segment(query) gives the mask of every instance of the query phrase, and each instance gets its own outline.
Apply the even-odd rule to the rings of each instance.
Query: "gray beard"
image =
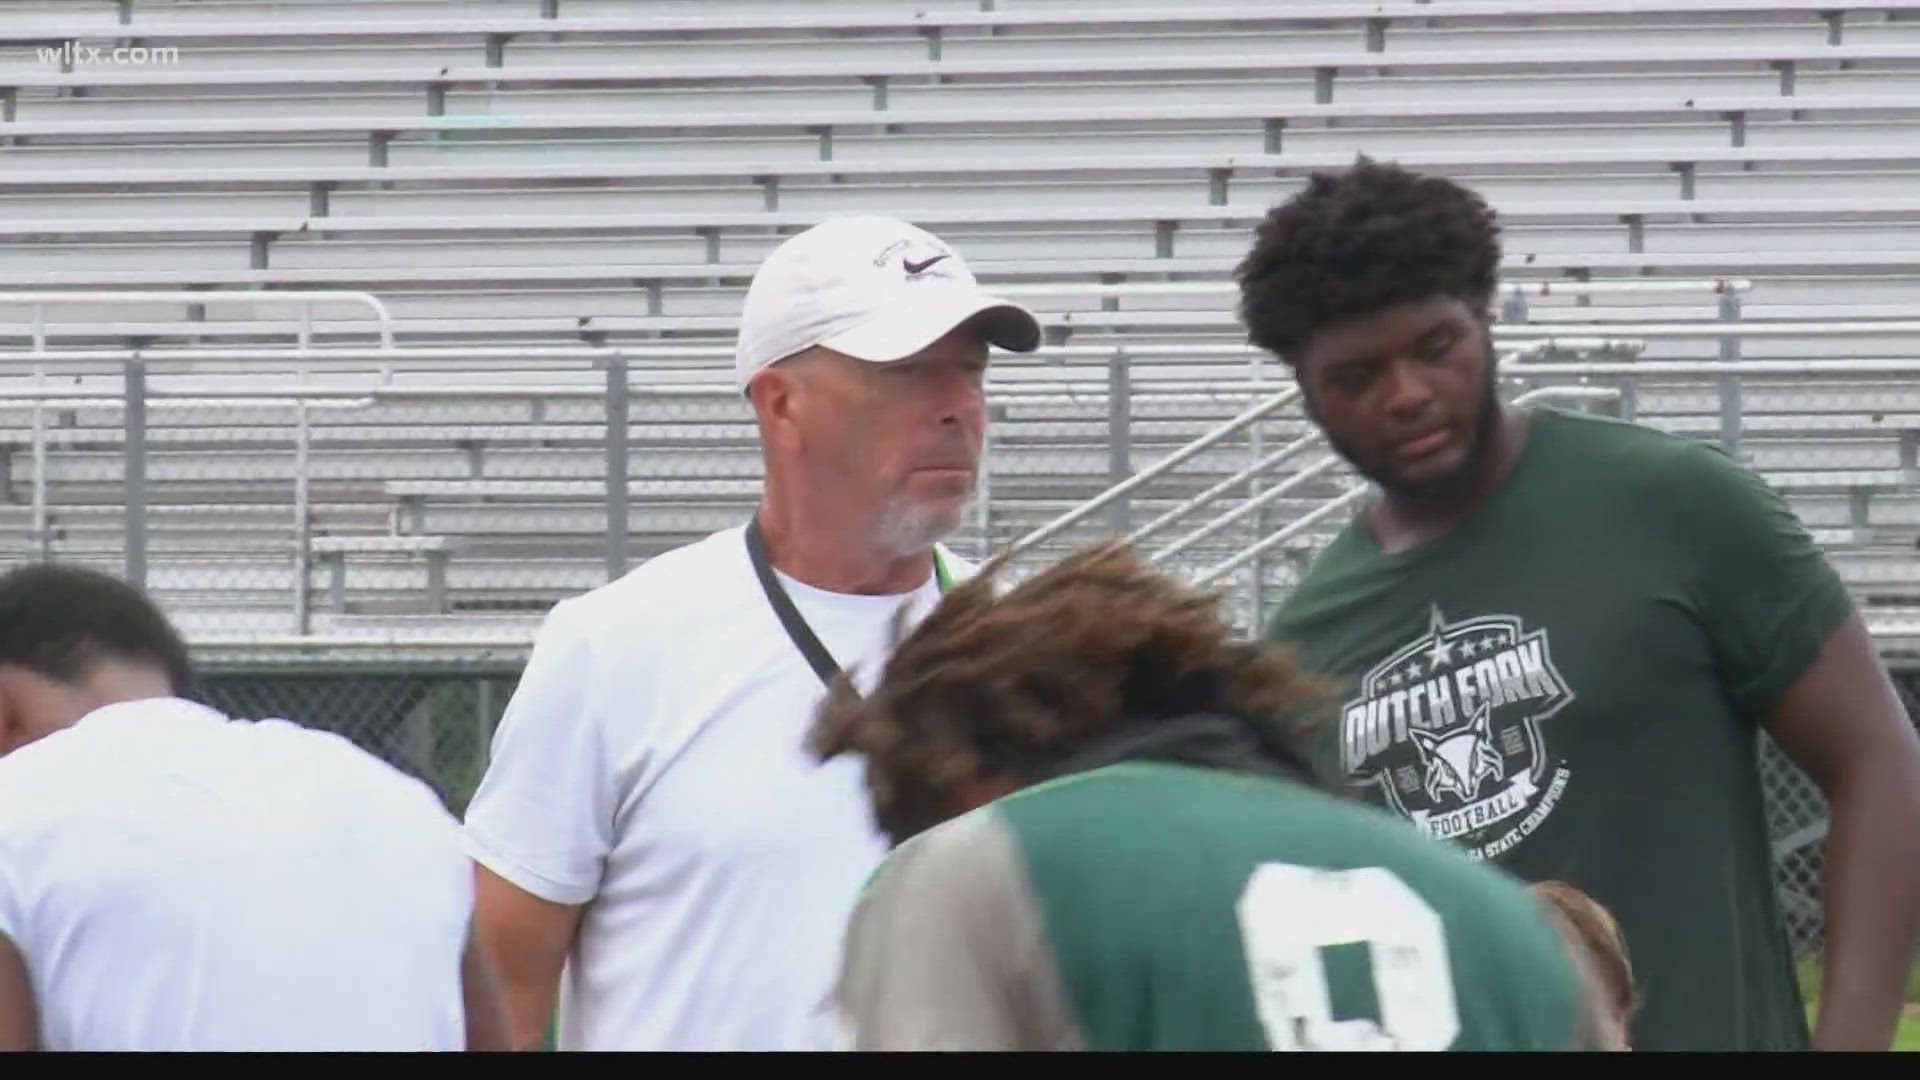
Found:
[[[913,503],[903,497],[897,497],[884,508],[876,524],[875,543],[883,550],[903,558],[923,553],[958,530],[963,515],[955,514],[950,517]]]

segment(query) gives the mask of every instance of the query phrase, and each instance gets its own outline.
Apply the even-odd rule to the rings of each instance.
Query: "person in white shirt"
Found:
[[[237,721],[187,697],[193,678],[187,650],[163,613],[134,587],[88,568],[40,562],[0,576],[0,1051],[443,1051],[507,1049],[505,1007],[471,935],[472,881],[457,822],[428,787],[340,737],[279,720]]]
[[[466,814],[481,936],[507,987],[516,1047],[537,1046],[558,1009],[558,1050],[796,1050],[828,1047],[831,988],[847,914],[887,845],[872,820],[858,762],[816,763],[804,744],[814,707],[841,668],[860,685],[877,671],[895,615],[913,622],[972,567],[939,543],[962,523],[982,453],[990,346],[1027,353],[1040,345],[1040,326],[1030,311],[982,292],[959,254],[932,234],[891,217],[858,215],[831,219],[782,243],[762,264],[747,292],[738,339],[735,374],[757,417],[765,464],[763,498],[751,520],[659,556],[600,589],[562,601],[550,611],[495,735],[488,769]]]

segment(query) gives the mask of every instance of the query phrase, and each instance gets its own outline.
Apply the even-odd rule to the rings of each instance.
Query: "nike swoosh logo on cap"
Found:
[[[912,261],[903,260],[902,266],[909,275],[916,275],[921,273],[936,264],[951,257],[947,254],[941,254],[917,263]]]

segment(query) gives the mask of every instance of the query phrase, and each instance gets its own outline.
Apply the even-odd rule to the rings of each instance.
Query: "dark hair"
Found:
[[[967,780],[996,774],[1031,783],[1073,750],[1121,723],[1153,723],[1202,714],[1236,718],[1253,726],[1265,751],[1287,770],[1312,783],[1313,771],[1282,727],[1290,712],[1321,696],[1321,689],[1278,649],[1241,640],[1216,616],[1217,597],[1195,591],[1135,557],[1124,543],[1113,543],[1079,552],[996,597],[993,579],[1002,559],[953,589],[904,641],[896,619],[895,645],[873,693],[863,699],[842,674],[817,712],[810,745],[823,759],[850,752],[863,755],[877,823],[897,843],[949,817]]]
[[[1234,271],[1240,290],[1239,314],[1252,344],[1295,363],[1315,331],[1402,303],[1447,295],[1486,314],[1496,285],[1501,252],[1496,214],[1480,196],[1448,179],[1422,175],[1363,157],[1341,173],[1315,173],[1303,191],[1270,211],[1257,228],[1254,245]]]
[[[47,679],[72,687],[81,684],[95,665],[107,658],[151,666],[166,672],[173,694],[185,696],[194,682],[186,645],[162,611],[137,589],[108,574],[76,565],[45,562],[23,565],[0,577],[0,664],[19,665]]]

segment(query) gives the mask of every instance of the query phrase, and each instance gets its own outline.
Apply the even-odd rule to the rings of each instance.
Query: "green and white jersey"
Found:
[[[871,880],[852,915],[836,1000],[845,1048],[857,1050],[1262,1050],[1545,1051],[1577,1049],[1582,983],[1563,942],[1519,882],[1380,812],[1282,779],[1169,763],[1124,761],[1032,787],[922,834],[895,850]]]

